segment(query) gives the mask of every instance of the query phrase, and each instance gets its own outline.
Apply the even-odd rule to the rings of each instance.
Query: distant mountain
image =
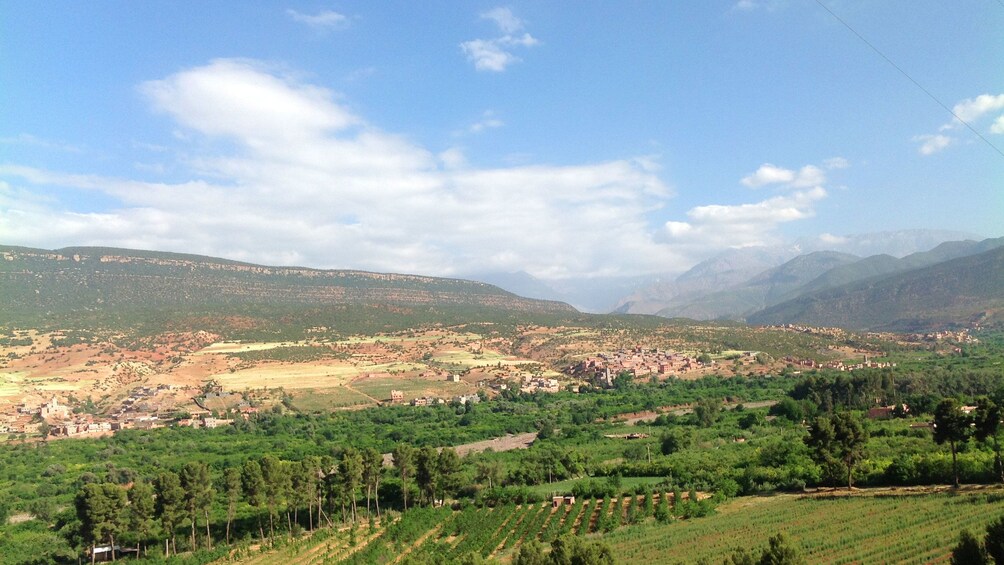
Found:
[[[0,246],[0,311],[6,319],[86,311],[124,309],[195,309],[203,307],[224,307],[238,311],[245,305],[267,305],[317,307],[329,305],[361,304],[469,307],[511,312],[575,314],[574,308],[564,303],[524,298],[485,283],[456,279],[345,270],[321,270],[297,267],[271,267],[194,255],[107,248],[81,247],[47,250]]]
[[[653,283],[658,277],[650,275],[642,276],[574,278],[562,279],[539,279],[523,271],[510,273],[500,272],[492,272],[465,274],[463,278],[492,284],[517,295],[532,298],[565,302],[584,312],[599,313],[608,313],[616,307],[620,298],[636,289]]]
[[[659,311],[658,315],[668,317],[684,317],[696,319],[741,319],[747,314],[757,311],[776,303],[787,294],[834,268],[860,261],[859,257],[843,253],[828,251],[821,251],[798,256],[781,265],[762,272],[743,283],[728,290],[712,293],[701,297],[687,304]]]
[[[792,323],[860,329],[913,330],[970,326],[975,323],[1003,322],[1004,315],[1004,239],[982,241],[979,245],[993,247],[989,250],[898,273],[882,275],[807,294],[771,307],[748,317],[749,322],[755,324],[771,324]]]
[[[977,254],[1004,245],[1004,237],[977,242],[973,240],[945,242],[930,250],[914,253],[898,259],[887,254],[871,256],[856,262],[838,266],[823,274],[799,288],[794,289],[775,303],[795,298],[815,292],[871,278],[903,272],[936,264],[947,260]]]
[[[615,311],[621,313],[653,314],[659,312],[670,312],[684,308],[715,292],[738,286],[767,269],[779,265],[794,256],[796,252],[792,248],[758,247],[750,247],[728,250],[700,263],[673,280],[659,282],[636,291],[622,300]]]
[[[836,251],[866,257],[885,254],[895,257],[903,257],[910,254],[934,248],[943,242],[969,240],[982,240],[986,236],[965,232],[945,230],[910,229],[838,236],[829,235],[799,238],[794,245],[804,253],[823,250]]]
[[[755,277],[800,255],[821,251],[831,251],[864,257],[879,254],[889,255],[891,259],[930,249],[943,242],[978,237],[963,232],[916,229],[836,236],[831,235],[799,239],[792,245],[731,249],[702,262],[678,277],[666,279],[635,291],[620,300],[616,312],[658,314],[666,316],[683,316],[698,319],[741,318],[743,313],[757,307],[763,289],[741,289]],[[797,290],[780,285],[771,293],[787,292],[792,293]],[[781,300],[779,296],[760,305],[759,308]],[[856,274],[840,284],[860,279]],[[876,267],[876,272],[888,272]],[[789,294],[785,298],[792,298],[797,294]]]

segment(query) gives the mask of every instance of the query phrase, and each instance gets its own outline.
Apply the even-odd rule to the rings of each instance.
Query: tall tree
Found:
[[[274,519],[278,517],[278,510],[285,501],[285,496],[289,489],[289,475],[281,460],[269,454],[262,457],[260,465],[264,488],[264,497],[269,513],[270,536],[274,541]]]
[[[969,438],[971,419],[967,414],[962,411],[961,406],[955,398],[946,398],[939,403],[934,412],[934,430],[933,434],[934,440],[937,444],[949,443],[951,450],[953,466],[954,487],[959,487],[959,478],[957,460],[957,450],[958,444],[967,442]]]
[[[93,483],[85,485],[78,493],[75,502],[76,512],[81,524],[81,533],[83,538],[90,542],[92,563],[95,559],[94,549],[98,541],[107,540],[111,550],[112,560],[116,560],[115,551],[115,538],[120,534],[127,524],[127,518],[125,510],[127,505],[127,496],[124,488],[113,483]]]
[[[261,518],[261,509],[266,506],[265,489],[265,485],[260,464],[254,460],[247,460],[242,467],[241,476],[243,493],[245,498],[249,504],[259,510],[256,514],[258,523],[260,536],[264,543],[265,538]]]
[[[401,486],[404,509],[407,510],[408,506],[408,492],[409,488],[408,479],[413,471],[415,455],[415,451],[413,447],[407,444],[397,444],[393,450],[392,455],[394,465],[397,470],[401,480]]]
[[[185,508],[185,492],[182,488],[178,475],[170,470],[159,473],[155,482],[156,502],[156,513],[160,520],[165,536],[165,555],[170,555],[172,549],[176,555],[176,530],[183,520]]]
[[[982,397],[977,400],[975,415],[975,424],[974,435],[978,441],[985,442],[992,439],[995,456],[995,471],[1004,483],[1004,462],[1002,462],[1001,449],[999,439],[999,435],[1001,427],[1002,411],[1000,406],[988,397]]]
[[[367,514],[370,515],[370,506],[371,496],[375,498],[377,515],[379,516],[379,486],[383,464],[383,456],[375,448],[369,447],[363,451],[363,480],[366,489],[367,507]]]
[[[146,482],[136,482],[128,492],[130,529],[137,535],[137,553],[141,548],[144,555],[146,552],[145,542],[152,536],[155,513],[155,500],[153,486]]]
[[[359,451],[353,448],[347,448],[343,453],[339,468],[339,474],[345,499],[349,506],[353,523],[357,522],[357,505],[358,491],[362,482],[363,474],[363,458]]]
[[[227,504],[227,518],[225,539],[228,546],[230,543],[230,535],[232,522],[235,514],[237,504],[240,499],[242,491],[242,486],[241,469],[234,467],[227,467],[224,472],[223,481],[223,489],[226,496]]]
[[[435,449],[429,446],[420,448],[415,459],[415,477],[422,501],[427,504],[434,504],[435,498],[437,475],[438,477],[437,463],[438,455]]]
[[[209,513],[214,494],[211,475],[208,466],[202,462],[190,461],[184,465],[179,476],[182,487],[185,493],[185,507],[191,521],[191,541],[193,550],[197,548],[195,528],[200,516],[204,516],[206,532],[206,546],[212,548],[212,542],[210,534]]]
[[[503,471],[502,467],[500,462],[493,459],[481,461],[477,463],[475,480],[482,484],[487,483],[488,488],[492,488],[500,483]]]
[[[436,463],[436,469],[437,473],[436,482],[438,492],[441,499],[445,501],[448,496],[454,496],[461,486],[461,475],[462,463],[455,449],[451,447],[445,447],[439,453]]]
[[[868,435],[860,420],[849,412],[839,412],[817,418],[810,427],[808,436],[804,440],[807,446],[811,449],[814,459],[830,473],[837,465],[844,469],[848,489],[852,489],[854,468],[864,457]]]

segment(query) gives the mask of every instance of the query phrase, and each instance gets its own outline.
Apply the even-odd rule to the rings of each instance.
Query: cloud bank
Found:
[[[779,193],[758,202],[733,205],[703,205],[686,212],[686,221],[655,222],[651,219],[673,196],[653,158],[638,157],[575,165],[534,165],[494,168],[470,166],[459,148],[435,152],[401,136],[376,128],[338,102],[331,91],[302,81],[258,61],[222,59],[138,86],[153,110],[171,118],[179,130],[180,151],[171,167],[190,178],[182,182],[154,182],[55,172],[13,164],[0,166],[0,228],[8,243],[52,248],[68,245],[105,245],[198,253],[263,263],[445,275],[472,272],[524,270],[541,278],[608,276],[681,271],[716,249],[770,242],[780,224],[813,216],[813,204],[826,197],[824,170],[812,165],[789,170],[766,163],[740,182],[751,187],[773,185]],[[99,211],[83,211],[57,196],[68,190],[114,202]],[[484,114],[483,127],[495,127],[493,114]]]

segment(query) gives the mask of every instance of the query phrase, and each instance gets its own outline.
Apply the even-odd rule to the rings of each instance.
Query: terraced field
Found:
[[[892,490],[844,495],[783,495],[739,498],[722,505],[714,516],[660,524],[648,518],[635,525],[627,524],[632,507],[640,511],[643,497],[580,501],[554,508],[548,503],[465,509],[416,509],[386,527],[381,525],[372,531],[361,525],[353,536],[349,530],[329,531],[278,550],[240,559],[241,563],[260,565],[292,564],[315,565],[331,563],[399,564],[405,556],[437,562],[453,562],[470,553],[507,562],[527,540],[536,539],[546,544],[563,534],[599,536],[612,547],[619,563],[690,563],[704,559],[715,563],[739,548],[759,551],[776,532],[784,532],[812,563],[945,563],[962,529],[981,532],[987,523],[1004,515],[1004,488],[976,488],[959,493]]]
[[[655,556],[664,563],[689,563],[705,558],[717,562],[739,548],[755,549],[767,546],[768,537],[783,531],[803,552],[811,563],[917,563],[946,562],[961,530],[982,531],[986,524],[1004,514],[1004,489],[980,489],[957,494],[942,492],[935,494],[897,491],[851,496],[812,496],[781,495],[759,498],[741,498],[723,505],[715,516],[673,523],[667,526],[651,523],[618,530],[604,537],[622,563],[652,563]]]

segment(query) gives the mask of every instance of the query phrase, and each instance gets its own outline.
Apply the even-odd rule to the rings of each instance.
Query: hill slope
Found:
[[[901,273],[876,277],[808,294],[766,309],[748,317],[751,324],[797,323],[858,329],[880,329],[911,330],[968,325],[1004,319],[1004,246],[992,250]]]
[[[723,318],[738,319],[751,312],[755,312],[780,301],[782,296],[818,277],[822,274],[836,267],[853,263],[860,260],[858,256],[830,251],[821,251],[798,256],[781,265],[762,272],[744,283],[729,290],[716,292],[696,299],[692,302],[675,307],[661,310],[657,315],[669,317],[684,317],[702,320]]]
[[[343,270],[322,270],[294,267],[270,267],[195,255],[104,248],[82,247],[48,250],[0,246],[0,311],[8,318],[98,310],[221,307],[237,311],[244,305],[295,306],[319,306],[353,304],[383,304],[421,306],[456,306],[531,313],[576,313],[573,308],[564,303],[523,298],[488,284],[457,279]]]

